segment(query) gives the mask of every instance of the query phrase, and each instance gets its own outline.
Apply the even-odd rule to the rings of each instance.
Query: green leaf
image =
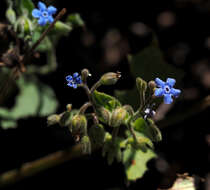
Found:
[[[107,160],[109,165],[111,165],[113,162],[115,158],[118,162],[120,162],[122,161],[122,156],[121,145],[123,144],[121,144],[123,140],[122,138],[116,137],[113,141],[112,138],[108,139],[105,141],[102,153],[103,156],[107,155]]]
[[[133,146],[129,146],[124,150],[123,155],[123,163],[125,167],[126,174],[129,181],[134,181],[142,177],[147,170],[147,162],[156,157],[155,153],[150,149],[147,149],[146,153],[139,149],[137,150],[132,147]]]
[[[159,47],[158,48],[156,36],[154,36],[154,38],[151,44],[147,47],[135,55],[132,55],[130,59],[130,65],[131,71],[133,75],[135,78],[140,76],[141,77],[146,81],[154,80],[157,76],[158,77],[164,80],[168,77],[173,77],[174,79],[175,77],[178,82],[182,79],[184,75],[183,71],[171,65],[166,63],[163,57],[163,54]]]
[[[55,112],[57,108],[58,104],[54,93],[50,87],[41,83],[37,80],[34,78],[27,78],[21,77],[17,82],[19,89],[20,93],[17,95],[15,104],[12,109],[0,108],[0,116],[4,121],[4,117],[7,120],[11,119],[12,121],[32,116],[46,116]]]
[[[162,136],[160,131],[156,125],[155,125],[153,121],[149,119],[147,121],[149,122],[146,122],[143,118],[139,118],[132,124],[134,128],[134,129],[140,133],[142,133],[146,136],[150,138],[152,141],[157,142],[155,141],[160,141],[162,140]]]
[[[98,125],[94,125],[89,129],[88,133],[91,141],[92,147],[100,147],[104,144],[105,136],[105,131],[103,125],[99,124]]]
[[[121,104],[116,98],[104,93],[100,92],[99,92],[95,90],[92,97],[95,105],[97,106],[95,107],[103,107],[110,111],[112,111],[118,107],[122,106],[121,105]]]

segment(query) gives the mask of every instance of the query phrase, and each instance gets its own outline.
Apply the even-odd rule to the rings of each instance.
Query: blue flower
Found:
[[[74,88],[75,89],[78,87],[76,86],[82,83],[81,77],[77,72],[72,75],[74,76],[69,75],[66,77],[67,83],[68,81],[67,85]]]
[[[155,89],[155,96],[160,97],[160,96],[164,96],[164,103],[167,104],[171,104],[173,101],[172,97],[178,98],[177,97],[180,95],[181,91],[181,90],[173,88],[174,84],[175,84],[176,80],[172,78],[167,78],[166,82],[165,82],[158,78],[157,79],[156,77],[155,82],[158,88]]]
[[[56,13],[57,9],[53,6],[46,7],[46,5],[44,3],[40,2],[38,4],[38,8],[40,9],[36,9],[36,7],[32,12],[32,16],[36,18],[38,18],[38,24],[42,26],[46,25],[48,22],[51,23],[54,21],[54,18],[51,16]]]

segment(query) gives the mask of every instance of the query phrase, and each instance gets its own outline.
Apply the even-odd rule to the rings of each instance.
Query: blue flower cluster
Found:
[[[172,78],[167,78],[166,82],[165,82],[158,78],[157,79],[156,77],[155,82],[158,88],[155,89],[155,96],[160,97],[160,96],[164,96],[164,103],[167,104],[171,104],[173,101],[172,97],[178,98],[177,97],[180,95],[181,91],[181,90],[173,88],[174,84],[175,84],[176,80]]]
[[[69,75],[66,77],[67,83],[68,81],[67,85],[74,88],[75,89],[76,89],[78,85],[82,83],[81,77],[77,72],[72,75],[74,76]]]
[[[38,8],[40,9],[36,9],[36,7],[32,12],[32,16],[36,18],[38,18],[38,24],[42,26],[46,25],[48,22],[51,23],[54,21],[54,18],[51,16],[57,12],[57,10],[54,6],[50,6],[47,8],[45,4],[41,2],[39,2],[38,4]]]

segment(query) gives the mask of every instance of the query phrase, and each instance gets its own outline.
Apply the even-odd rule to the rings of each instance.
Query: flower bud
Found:
[[[91,75],[88,69],[83,69],[81,73],[82,79],[82,81],[86,81],[87,77],[91,76]]]
[[[110,119],[110,115],[111,115],[109,111],[103,107],[101,107],[97,109],[98,115],[103,122],[107,124],[109,123]]]
[[[134,111],[132,107],[133,106],[128,105],[124,105],[123,108],[131,115],[135,114],[134,113]]]
[[[50,116],[47,118],[47,125],[49,126],[59,123],[61,117],[59,116],[61,115],[54,114]]]
[[[144,80],[139,77],[137,77],[136,80],[136,85],[139,92],[145,92],[147,88],[147,84]]]
[[[152,89],[152,91],[156,88],[156,84],[155,81],[151,80],[153,81],[149,81],[148,85],[151,91]]]
[[[105,74],[101,77],[100,81],[102,85],[113,85],[118,81],[121,76],[120,72],[114,73],[115,72],[110,72]]]
[[[120,125],[125,123],[125,118],[126,120],[128,113],[127,115],[127,111],[123,108],[121,107],[116,109],[112,112],[112,113],[110,121],[110,126],[115,127],[119,127]]]
[[[82,150],[83,153],[86,154],[91,154],[91,142],[89,137],[87,136],[83,136],[81,140]]]
[[[73,136],[78,136],[76,135],[82,136],[86,134],[87,134],[87,120],[85,116],[83,115],[77,115],[73,116],[69,129]]]
[[[66,107],[66,109],[69,113],[72,109],[72,104],[67,104]]]

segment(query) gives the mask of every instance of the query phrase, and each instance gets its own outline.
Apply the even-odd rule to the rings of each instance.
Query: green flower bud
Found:
[[[47,125],[49,126],[59,123],[61,117],[59,116],[61,115],[54,114],[50,116],[47,118]]]
[[[135,114],[134,113],[134,111],[132,107],[133,106],[128,105],[124,105],[123,108],[131,115]]]
[[[70,130],[70,131],[75,138],[76,136],[76,141],[78,141],[81,139],[78,137],[83,136],[87,134],[87,120],[85,116],[83,115],[76,115],[74,116],[73,117],[69,128]]]
[[[120,72],[114,73],[115,72],[110,72],[105,74],[101,77],[100,81],[102,85],[113,85],[118,81],[121,76],[121,73]]]
[[[98,116],[104,123],[108,124],[110,120],[111,115],[110,117],[111,114],[108,110],[103,107],[101,107],[97,109],[98,115]]]
[[[137,77],[136,80],[136,85],[139,92],[143,92],[141,91],[145,92],[147,88],[147,84],[146,81],[145,81],[139,77]]]
[[[125,124],[127,116],[128,116],[128,114],[126,110],[127,109],[125,109],[121,107],[116,109],[112,112],[112,113],[110,121],[110,126],[114,127],[118,127],[123,124]]]
[[[83,136],[81,140],[82,150],[84,154],[91,154],[91,142],[89,137],[87,136]]]
[[[69,113],[72,109],[72,104],[67,104],[66,107],[66,109]]]
[[[86,81],[87,77],[91,76],[91,75],[88,69],[83,69],[81,73],[82,79],[82,81]]]

